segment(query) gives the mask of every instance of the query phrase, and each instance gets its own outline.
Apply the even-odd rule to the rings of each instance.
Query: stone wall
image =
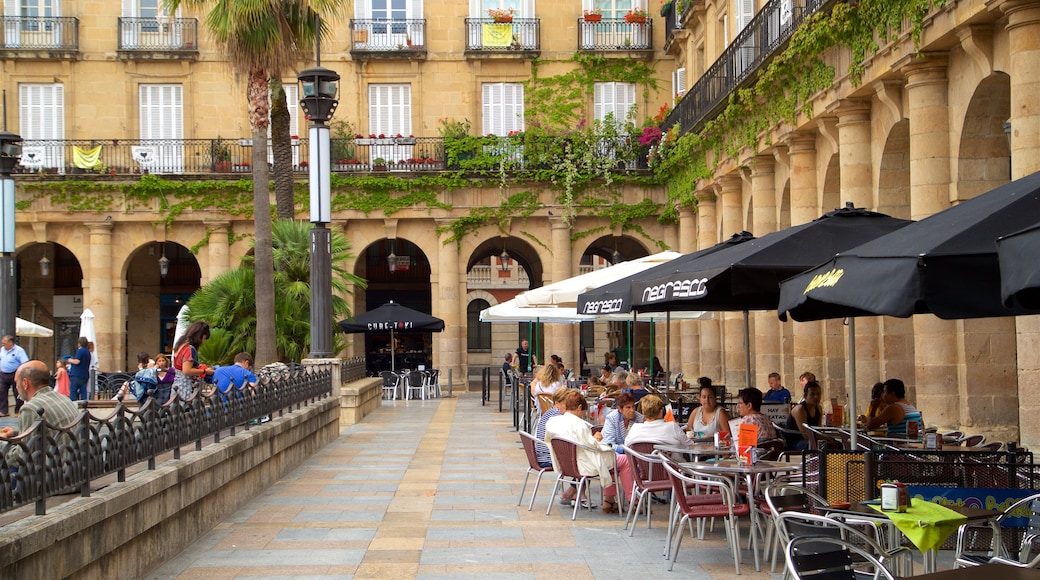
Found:
[[[129,578],[142,576],[195,541],[198,537],[241,507],[320,448],[334,440],[340,433],[340,400],[327,398],[221,441],[182,455],[182,459],[164,462],[154,470],[137,473],[122,483],[114,483],[86,498],[77,498],[52,508],[44,516],[29,516],[5,527],[0,535],[0,578]]]

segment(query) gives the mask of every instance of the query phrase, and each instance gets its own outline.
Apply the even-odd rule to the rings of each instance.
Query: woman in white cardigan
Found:
[[[617,510],[616,495],[616,487],[613,482],[613,471],[615,467],[615,452],[611,446],[600,442],[594,437],[590,425],[582,418],[589,406],[579,391],[571,391],[565,396],[563,403],[565,410],[564,414],[548,420],[545,426],[545,439],[548,443],[555,435],[581,444],[577,449],[577,462],[580,473],[584,475],[598,475],[604,488],[604,512],[610,513]],[[560,472],[559,463],[554,452],[552,458],[554,470]]]

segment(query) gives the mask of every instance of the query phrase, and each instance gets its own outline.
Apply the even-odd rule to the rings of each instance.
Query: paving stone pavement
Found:
[[[344,429],[341,436],[150,575],[150,579],[349,578],[407,578],[596,579],[653,577],[706,580],[736,578],[721,525],[702,540],[686,537],[673,573],[662,556],[665,540],[665,506],[654,506],[653,528],[640,525],[631,539],[623,530],[620,516],[582,510],[572,523],[569,510],[554,504],[551,515],[544,514],[554,478],[544,477],[533,511],[526,510],[533,478],[522,506],[516,506],[527,463],[509,414],[497,412],[497,405],[481,406],[479,393],[465,393],[460,396],[429,401],[387,401],[361,424]],[[755,572],[750,551],[745,550],[740,579],[773,579],[765,562],[762,572]],[[747,524],[740,533],[746,543]]]

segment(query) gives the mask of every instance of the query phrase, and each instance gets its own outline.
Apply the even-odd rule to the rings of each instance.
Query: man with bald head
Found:
[[[38,417],[37,410],[44,410],[43,418],[52,426],[63,427],[74,421],[79,415],[79,411],[70,399],[56,392],[49,386],[51,374],[45,364],[38,360],[30,360],[19,367],[15,374],[16,387],[20,396],[25,403],[19,416],[19,425],[17,430],[7,427],[0,429],[0,437],[11,437],[24,432],[32,426]]]

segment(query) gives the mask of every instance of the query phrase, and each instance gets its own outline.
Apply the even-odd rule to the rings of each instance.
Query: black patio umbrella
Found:
[[[347,333],[390,333],[392,347],[395,333],[412,333],[441,332],[445,326],[444,321],[440,319],[391,301],[373,310],[357,315],[351,320],[344,320],[339,322],[340,327]],[[391,354],[391,369],[396,371],[394,358]]]
[[[839,253],[827,262],[785,281],[780,288],[779,317],[803,321],[869,315],[908,317],[914,314],[931,313],[946,320],[1037,313],[1019,304],[1007,306],[1002,301],[996,239],[1034,224],[1040,214],[1040,171],[965,201],[892,233]]]
[[[1025,308],[1040,310],[1040,221],[1034,226],[998,239],[997,248],[1001,280],[1001,297],[1005,306],[1018,305]]]

